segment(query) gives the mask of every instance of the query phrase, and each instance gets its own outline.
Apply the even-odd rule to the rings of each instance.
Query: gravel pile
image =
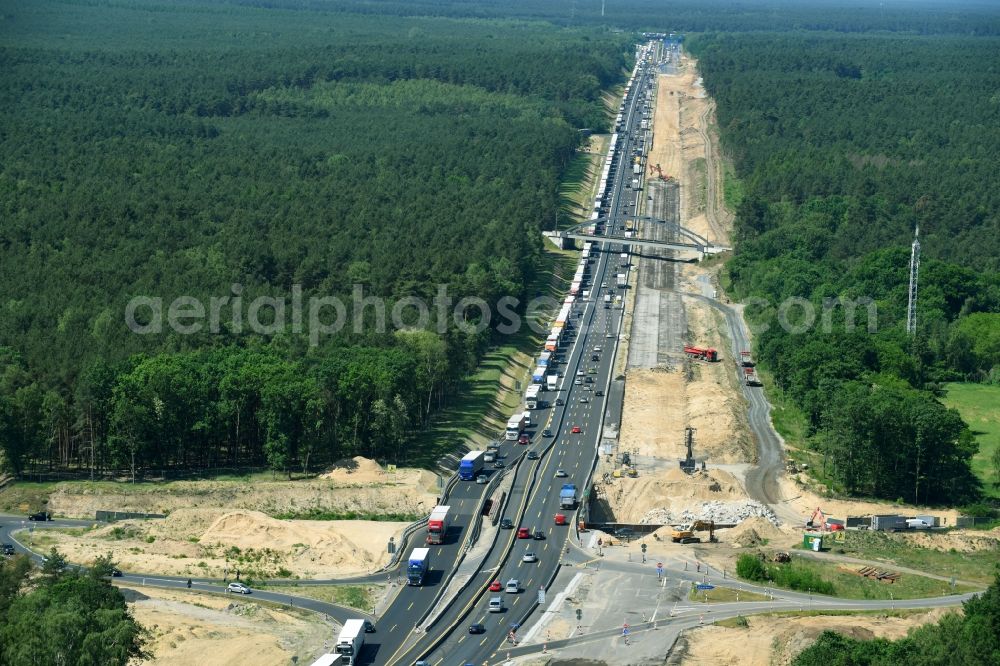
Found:
[[[686,523],[695,520],[711,520],[718,524],[737,524],[749,518],[760,517],[765,519],[776,526],[780,525],[780,521],[770,508],[754,500],[726,501],[716,501],[702,502],[681,510],[671,510],[663,508],[653,509],[646,513],[640,521],[640,524],[673,524]]]

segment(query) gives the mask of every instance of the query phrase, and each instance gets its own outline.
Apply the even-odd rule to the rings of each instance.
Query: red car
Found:
[[[489,586],[489,591],[494,592],[499,592],[502,588],[501,584],[499,580],[494,580]]]
[[[520,539],[527,539],[531,538],[531,533],[529,528],[525,527],[518,527],[517,538]]]
[[[567,519],[564,514],[555,514],[555,525],[567,525]]]
[[[571,429],[572,434],[578,434],[582,432],[580,426],[576,425],[574,427],[573,425],[572,430]]]
[[[526,445],[530,443],[530,439],[528,435],[526,434],[522,434],[519,436],[518,443],[520,445]]]

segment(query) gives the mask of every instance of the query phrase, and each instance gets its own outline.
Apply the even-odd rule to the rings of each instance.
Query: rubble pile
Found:
[[[688,523],[695,520],[711,520],[718,524],[738,524],[749,518],[764,518],[775,526],[780,526],[780,521],[770,508],[754,500],[723,501],[714,500],[693,503],[682,509],[655,508],[647,512],[640,520],[639,524],[673,524]]]

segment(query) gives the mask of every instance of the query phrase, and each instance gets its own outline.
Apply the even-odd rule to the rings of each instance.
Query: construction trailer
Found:
[[[907,529],[906,517],[901,515],[872,515],[871,529],[881,531],[895,531]]]

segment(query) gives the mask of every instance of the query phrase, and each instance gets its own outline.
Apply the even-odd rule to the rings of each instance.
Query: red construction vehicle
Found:
[[[828,523],[827,518],[820,508],[817,507],[809,520],[806,524],[806,527],[818,529],[824,531],[830,531],[843,530],[844,526],[838,523]]]
[[[740,352],[740,365],[743,367],[754,367],[755,364],[752,358],[751,352],[745,350]]]
[[[658,176],[657,176],[659,180],[666,182],[673,180],[671,176],[664,174],[661,168],[660,164],[656,163],[654,167],[657,172]]]
[[[710,362],[714,362],[718,360],[717,350],[713,348],[703,348],[692,346],[686,346],[684,349],[685,354],[689,357]]]
[[[758,376],[754,367],[743,367],[744,375],[744,382],[746,386],[763,386]]]

